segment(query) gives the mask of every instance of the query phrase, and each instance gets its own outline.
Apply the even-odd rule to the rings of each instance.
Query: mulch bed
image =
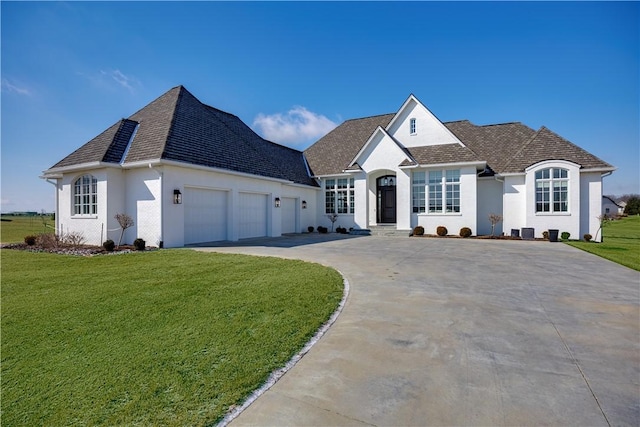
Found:
[[[21,250],[25,251],[43,253],[41,252],[60,254],[66,255],[83,256],[110,255],[114,255],[138,252],[133,245],[122,245],[110,252],[106,250],[101,246],[86,245],[72,246],[61,246],[53,248],[46,248],[36,245],[28,245],[25,243],[12,243],[0,245],[0,248],[5,249]],[[145,251],[157,250],[157,248],[150,247],[146,247]]]

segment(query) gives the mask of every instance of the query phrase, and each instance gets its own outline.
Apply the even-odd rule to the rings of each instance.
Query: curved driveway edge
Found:
[[[234,426],[262,425],[640,425],[640,273],[560,243],[459,239],[361,237],[323,241],[302,235],[250,242],[235,245],[200,249],[301,259],[332,266],[342,272],[350,284],[350,293],[342,313],[318,343],[272,387],[230,423]]]

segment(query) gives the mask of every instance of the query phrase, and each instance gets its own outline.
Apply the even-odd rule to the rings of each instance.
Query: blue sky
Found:
[[[442,121],[468,119],[477,124],[519,121],[537,130],[542,124],[619,168],[603,181],[605,194],[640,193],[639,3],[553,2],[530,3],[510,2],[407,2],[231,3],[209,2],[1,2],[1,211],[54,210],[54,187],[37,177],[46,169],[120,119],[129,116],[171,88],[182,84],[204,103],[235,114],[264,137],[302,150],[345,119],[395,112],[412,92]]]

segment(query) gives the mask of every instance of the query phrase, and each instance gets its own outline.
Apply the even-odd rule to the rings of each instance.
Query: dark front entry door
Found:
[[[377,182],[377,208],[377,223],[396,223],[396,194],[395,177],[391,176],[386,176],[378,179]]]

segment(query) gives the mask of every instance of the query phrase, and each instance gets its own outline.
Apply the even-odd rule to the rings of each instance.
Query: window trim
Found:
[[[536,215],[570,215],[570,172],[568,168],[556,166],[549,166],[551,167],[537,169],[533,172],[534,180],[534,211]],[[538,200],[538,195],[542,195],[542,201]],[[556,205],[561,205],[560,209],[556,211]],[[556,184],[561,184],[564,183],[564,186],[556,186]],[[548,210],[544,210],[545,205],[548,205]],[[539,209],[539,205],[542,205],[542,209]],[[561,209],[564,204],[565,210]],[[558,195],[558,199],[556,202],[556,195]],[[559,191],[555,190],[559,187]]]
[[[410,118],[409,121],[410,135],[416,135],[417,133],[417,125],[416,118]]]
[[[461,179],[462,175],[460,169],[431,169],[433,170],[415,171],[412,174],[412,205],[411,209],[413,214],[440,216],[444,215],[455,216],[462,215]],[[431,182],[429,175],[432,173],[439,173],[438,182]],[[432,199],[436,207],[440,207],[440,210],[431,210]],[[416,174],[424,174],[422,179],[416,180]],[[416,193],[416,190],[420,190],[424,187],[424,191],[420,191],[421,194]],[[452,176],[447,172],[458,172]],[[439,199],[433,199],[433,195],[437,195]],[[448,206],[452,206],[451,211],[448,210]],[[458,202],[451,204],[451,200]]]
[[[72,206],[72,217],[79,218],[84,218],[97,217],[98,213],[98,181],[96,177],[90,174],[85,174],[73,180],[72,187],[72,196],[71,200]]]
[[[326,178],[324,181],[324,186],[325,214],[350,215],[355,214],[355,179],[352,177],[335,177],[333,178]],[[330,210],[329,206],[334,208]]]

